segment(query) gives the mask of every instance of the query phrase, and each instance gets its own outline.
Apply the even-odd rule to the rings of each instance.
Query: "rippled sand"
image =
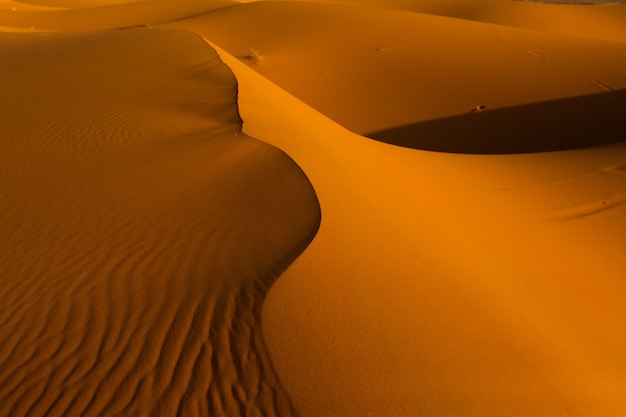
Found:
[[[493,416],[622,417],[626,408],[625,251],[626,247],[626,5],[570,5],[502,0],[318,0],[312,1],[126,0],[0,0],[0,416],[112,415],[488,417]]]
[[[2,39],[3,61],[0,67],[2,120],[1,187],[2,192],[0,270],[1,341],[0,360],[0,416],[206,415],[291,415],[295,413],[274,373],[260,333],[259,310],[269,286],[310,241],[320,220],[315,195],[305,176],[283,152],[243,134],[236,104],[237,84],[231,72],[201,38],[189,33],[171,29],[135,29],[110,32],[69,35],[24,35]]]

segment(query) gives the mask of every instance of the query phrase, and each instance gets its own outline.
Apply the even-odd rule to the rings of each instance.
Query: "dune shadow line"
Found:
[[[507,108],[483,111],[396,127],[366,134],[364,136],[387,143],[410,148],[451,153],[486,154],[507,154],[541,152],[574,149],[620,142],[626,140],[626,90],[610,92],[530,104]]]

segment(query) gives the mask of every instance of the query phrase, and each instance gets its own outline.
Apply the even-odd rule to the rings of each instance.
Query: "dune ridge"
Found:
[[[499,416],[622,417],[626,406],[625,266],[626,231],[626,146],[622,113],[626,86],[624,6],[557,5],[503,0],[451,0],[177,1],[108,2],[86,7],[74,0],[35,0],[22,12],[18,2],[3,0],[0,9],[1,48],[11,59],[1,62],[6,97],[33,97],[37,100],[0,100],[2,138],[0,227],[9,231],[1,242],[0,273],[9,278],[0,290],[0,331],[10,347],[0,351],[1,414],[119,415],[242,415],[473,417]],[[115,29],[134,26],[143,28],[85,33],[21,35],[17,31]],[[395,146],[361,135],[401,130]],[[203,47],[200,36],[210,43],[237,77],[237,84],[210,48]]]
[[[625,44],[621,42],[575,37],[422,13],[407,12],[384,6],[360,7],[326,3],[260,1],[248,3],[179,21],[175,25],[198,33],[238,57],[245,58],[253,48],[261,54],[248,64],[262,75],[353,132],[364,135],[429,121],[467,115],[473,108],[483,105],[490,111],[626,89]],[[239,36],[230,36],[232,26],[239,28]],[[484,2],[479,2],[470,9],[479,9]],[[558,14],[557,10],[537,16]],[[509,2],[498,1],[505,9]],[[515,15],[515,10],[507,10],[509,15]],[[379,76],[390,72],[394,75]]]
[[[320,219],[314,192],[301,170],[281,151],[242,134],[236,103],[236,80],[218,57],[198,36],[175,29],[133,29],[121,31],[69,34],[23,35],[1,40],[0,48],[5,58],[0,65],[2,88],[0,133],[1,147],[0,278],[0,416],[213,415],[296,415],[275,375],[262,338],[259,319],[261,304],[270,285],[312,239]],[[27,82],[15,85],[16,72]]]
[[[624,339],[620,323],[625,314],[621,300],[625,292],[620,250],[626,243],[616,231],[624,227],[624,206],[618,204],[582,217],[566,215],[557,219],[547,216],[554,208],[573,206],[580,200],[599,201],[626,184],[618,169],[626,159],[624,143],[601,147],[560,152],[494,156],[439,154],[386,145],[354,135],[262,78],[244,63],[219,52],[238,77],[244,130],[286,150],[310,176],[325,215],[317,237],[270,291],[263,310],[264,335],[281,381],[301,415],[414,415],[483,416],[488,415],[619,416],[624,408]],[[285,127],[306,140],[294,142],[280,135]]]

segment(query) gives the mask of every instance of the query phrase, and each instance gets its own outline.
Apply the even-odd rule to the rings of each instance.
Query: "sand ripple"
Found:
[[[295,413],[273,370],[260,333],[259,310],[265,294],[276,277],[306,247],[319,225],[319,206],[306,177],[283,152],[242,134],[236,104],[236,82],[228,69],[199,37],[177,30],[138,29],[95,34],[32,36],[4,39],[1,47],[7,59],[0,63],[2,90],[11,92],[1,96],[0,163],[0,416],[209,415],[291,415]],[[29,82],[17,86],[16,75]]]

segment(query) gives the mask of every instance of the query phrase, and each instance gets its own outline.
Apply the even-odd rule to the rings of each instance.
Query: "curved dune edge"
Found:
[[[213,50],[195,35],[177,29],[138,29],[122,31],[69,34],[25,35],[0,38],[3,59],[0,65],[2,127],[0,131],[0,230],[0,416],[296,415],[275,375],[261,335],[259,319],[261,304],[270,285],[309,243],[319,226],[320,214],[315,194],[304,174],[283,152],[243,134],[236,104],[237,82]]]
[[[621,142],[626,139],[626,95],[626,89],[596,94],[494,110],[477,108],[467,114],[436,120],[422,122],[375,132],[366,133],[365,136],[383,142],[409,148],[442,152],[474,154],[505,154],[547,152],[598,146]]]
[[[626,43],[565,35],[422,13],[413,13],[381,7],[350,7],[329,2],[259,1],[219,10],[173,23],[200,34],[241,59],[257,72],[351,131],[400,145],[430,150],[477,153],[530,152],[567,149],[622,140],[612,130],[623,131],[623,92],[626,88]],[[596,143],[592,133],[586,142],[571,134],[576,129],[587,132],[597,127],[604,132]],[[514,2],[501,0],[502,13],[515,14]],[[538,9],[534,16],[558,16],[559,9]],[[471,10],[479,10],[490,2],[477,1]],[[486,108],[482,114],[473,114],[476,108]],[[466,127],[467,134],[454,135]],[[232,28],[237,28],[237,36],[231,36]],[[594,27],[602,27],[601,19]]]
[[[519,155],[445,155],[390,146],[352,134],[310,108],[312,100],[292,89],[294,85],[318,91],[328,103],[345,108],[347,117],[368,120],[361,106],[372,102],[386,110],[381,128],[407,125],[394,114],[403,107],[432,120],[433,109],[449,114],[467,113],[484,101],[451,87],[422,106],[391,106],[373,82],[381,78],[399,94],[412,88],[401,75],[414,75],[423,61],[409,60],[416,44],[426,47],[423,56],[435,61],[453,48],[436,37],[397,37],[396,22],[416,23],[414,14],[380,11],[362,13],[356,8],[302,5],[296,14],[282,2],[267,2],[263,15],[238,6],[173,23],[190,29],[225,48],[224,60],[235,70],[241,87],[240,102],[246,132],[284,150],[303,168],[317,191],[325,216],[318,235],[271,289],[262,310],[263,335],[277,375],[300,416],[446,416],[537,415],[565,417],[623,417],[626,380],[624,285],[626,146],[622,143],[569,151]],[[115,353],[98,346],[98,337],[57,347],[98,353],[77,364],[70,357],[50,381],[53,388],[68,372],[89,370],[89,359],[105,354],[98,375],[110,375],[111,386],[72,385],[55,410],[71,404],[69,415],[79,415],[91,393],[97,393],[87,407],[119,408],[124,401],[137,405],[119,413],[145,414],[155,396],[164,391],[161,414],[222,414],[193,399],[207,381],[201,377],[182,403],[177,402],[193,356],[195,376],[214,363],[204,344],[197,356],[186,329],[204,328],[200,318],[210,316],[220,329],[234,306],[249,306],[246,294],[224,303],[223,315],[195,309],[197,293],[203,293],[202,278],[191,287],[180,286],[178,275],[158,289],[144,287],[142,275],[119,310],[111,309],[100,284],[73,291],[92,297],[94,314],[68,328],[79,328],[105,310],[115,317],[130,317],[140,331],[135,339],[117,328],[106,329],[133,352],[146,340],[167,340],[158,354],[145,349],[147,361],[115,362]],[[621,89],[624,74],[621,43],[503,28],[435,16],[419,16],[425,28],[453,29],[455,42],[468,41],[467,55],[451,60],[461,77],[458,84],[506,98],[492,83],[498,74],[536,75],[555,82],[545,94],[547,99]],[[221,107],[206,109],[208,92],[183,109],[177,103],[147,104],[146,91],[137,92],[144,100],[133,101],[122,112],[153,126],[152,134],[190,138],[190,154],[197,154],[193,142],[206,139],[206,117],[212,114],[221,125]],[[170,271],[180,264],[196,272],[195,253],[169,250],[193,243],[179,241],[178,222],[163,226],[163,248],[155,255],[124,263],[125,254],[150,245],[118,245],[113,277],[151,265]],[[74,17],[82,27],[117,27],[166,21],[169,11],[156,1],[158,20],[146,20],[132,8],[93,10],[87,13],[38,16],[39,22],[70,28]],[[227,405],[230,414],[245,415],[237,400],[243,395],[233,374],[211,386],[213,404]],[[135,377],[126,379],[122,368],[136,364],[147,368],[180,349],[180,365],[163,364],[163,371],[134,391]],[[504,69],[480,78],[487,86],[476,84],[476,43],[489,39],[482,56],[502,53]],[[170,297],[191,302],[171,322],[167,335],[147,327],[171,312],[159,309]],[[119,123],[110,129],[127,133],[136,125],[119,116],[119,109],[85,93],[83,102],[105,106],[103,114]],[[31,127],[42,132],[77,118],[91,120],[81,108]],[[41,379],[30,379],[9,395],[23,397],[26,404],[41,393]],[[78,270],[91,262],[79,238],[74,240],[77,257],[65,263]],[[185,171],[195,164],[164,146],[160,155]],[[56,346],[28,350],[31,328],[15,334],[26,347],[22,355],[36,355]],[[159,174],[145,157],[145,174],[131,185],[133,191]],[[167,214],[179,220],[203,219],[206,212],[176,215],[180,194],[176,190],[177,202]],[[221,222],[226,240],[233,247],[245,233]],[[538,99],[523,88],[512,90],[513,105]],[[62,202],[39,208],[32,197],[33,213],[61,214]],[[51,371],[32,363],[13,372],[16,379],[34,369],[46,376]],[[177,123],[161,122],[164,107],[175,110]],[[45,154],[20,154],[29,164],[47,160]],[[186,68],[179,86],[203,76]],[[221,334],[217,339],[239,352],[242,345]],[[216,217],[231,219],[236,210],[226,204]],[[39,326],[62,327],[58,314]],[[380,72],[380,52],[390,59],[388,71]],[[42,232],[42,254],[48,251],[45,225],[37,224]],[[26,84],[10,83],[9,95],[20,93]],[[175,52],[179,46],[164,42],[155,49]],[[188,194],[185,207],[197,207],[197,194]],[[25,250],[15,239],[1,242],[14,250]],[[22,302],[14,321],[33,308]],[[38,295],[39,311],[54,301]],[[258,335],[258,322],[239,330]],[[89,307],[80,305],[64,317],[77,316]],[[245,65],[280,83],[277,88]],[[424,74],[436,82],[440,73],[431,68]],[[258,182],[240,194],[255,196]],[[144,213],[162,214],[157,203]],[[117,288],[135,283],[116,279]],[[1,178],[10,178],[13,171],[8,167]],[[10,188],[2,201],[13,201]],[[447,97],[461,97],[452,107]],[[140,201],[154,201],[148,191]],[[238,259],[218,266],[238,266]],[[68,168],[64,181],[77,172]],[[121,187],[106,180],[111,191]],[[89,175],[99,177],[98,164]],[[30,260],[13,268],[29,268]],[[28,283],[11,291],[27,291]],[[281,221],[288,217],[271,209]],[[288,414],[294,409],[280,400]],[[215,182],[232,184],[232,177]],[[139,303],[143,309],[124,308]],[[13,124],[27,127],[25,119]],[[320,30],[319,21],[331,24]],[[184,131],[167,130],[176,125]]]
[[[626,228],[626,209],[619,198],[610,197],[626,185],[623,169],[626,153],[625,143],[563,152],[493,156],[441,154],[394,147],[354,135],[255,73],[248,65],[218,48],[223,60],[231,67],[239,80],[239,104],[246,132],[283,149],[304,169],[315,188],[325,217],[315,240],[270,290],[263,309],[264,337],[280,379],[301,416],[488,416],[493,415],[620,416],[626,405],[624,401],[626,336],[623,329],[625,287],[622,254],[626,241],[618,231]],[[284,136],[284,132],[296,133],[297,141]]]

